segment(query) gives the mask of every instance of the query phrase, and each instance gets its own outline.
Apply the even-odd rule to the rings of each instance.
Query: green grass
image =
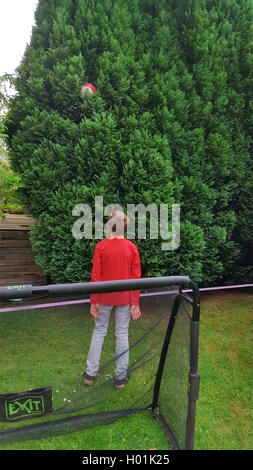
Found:
[[[252,296],[245,293],[225,293],[202,295],[201,310],[199,357],[199,370],[201,377],[200,395],[197,406],[195,449],[212,449],[237,450],[252,449],[252,339]],[[0,364],[1,371],[0,386],[0,393],[6,393],[10,391],[25,390],[38,386],[38,375],[46,381],[39,386],[49,385],[48,379],[56,380],[52,388],[59,391],[57,397],[59,404],[73,385],[73,379],[82,387],[81,378],[85,365],[93,323],[82,306],[72,308],[62,308],[52,315],[51,309],[29,311],[22,313],[0,314],[0,347],[1,351]],[[110,425],[95,427],[63,436],[3,445],[0,449],[83,450],[146,450],[151,449],[168,450],[168,443],[163,431],[148,411],[123,418]],[[137,370],[134,380],[130,380],[126,389],[115,391],[113,386],[109,387],[105,401],[97,410],[107,410],[121,408],[121,403],[131,405],[133,398],[140,395],[147,380],[147,372],[146,368]],[[114,326],[112,321],[104,345],[103,352],[105,359],[114,352]],[[130,334],[134,341],[137,337],[140,326],[146,328],[150,327],[150,318],[147,314],[140,324],[131,322]],[[160,340],[164,325],[160,325],[155,338],[150,339],[146,347],[151,347],[151,342]],[[67,369],[68,377],[58,382]],[[4,429],[6,424],[1,423],[0,430]],[[114,375],[112,366],[110,375]]]
[[[252,393],[253,387],[252,364],[252,327],[253,299],[252,294],[240,294],[228,292],[217,294],[202,295],[201,319],[200,326],[199,366],[201,378],[200,396],[197,406],[197,411],[195,445],[195,449],[216,450],[251,450],[253,446]]]

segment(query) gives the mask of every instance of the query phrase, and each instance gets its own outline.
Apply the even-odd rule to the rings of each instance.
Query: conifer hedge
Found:
[[[253,63],[253,1],[241,0],[79,0],[40,0],[35,15],[36,25],[17,73],[15,84],[18,94],[12,100],[6,123],[11,163],[14,170],[20,174],[22,183],[19,193],[26,211],[37,220],[31,234],[33,248],[38,253],[37,262],[54,282],[78,282],[90,280],[93,250],[99,239],[76,239],[72,236],[72,225],[77,218],[71,214],[76,204],[89,204],[95,217],[95,196],[102,196],[104,206],[119,203],[125,211],[128,204],[153,204],[181,204],[181,237],[179,249],[161,250],[161,236],[158,240],[149,238],[149,223],[146,239],[133,239],[141,252],[142,276],[187,275],[203,285],[252,281],[253,239],[252,221],[253,217],[252,137],[253,119],[252,77]],[[92,82],[98,91],[92,96],[83,100],[80,92],[83,82]]]

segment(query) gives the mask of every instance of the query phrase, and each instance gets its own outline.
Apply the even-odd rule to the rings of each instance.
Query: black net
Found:
[[[49,299],[44,297],[0,302],[0,339],[1,347],[0,368],[1,372],[0,391],[3,412],[0,427],[0,443],[54,436],[103,424],[109,424],[121,417],[149,409],[152,403],[155,382],[163,344],[172,310],[179,287],[170,287],[170,289],[152,289],[141,291],[140,304],[141,318],[135,321],[131,320],[129,330],[129,365],[128,369],[129,381],[124,390],[115,389],[115,321],[112,309],[107,336],[104,341],[100,362],[99,374],[91,387],[84,386],[83,377],[94,324],[94,320],[89,313],[90,305],[88,296]],[[189,367],[189,324],[184,319],[185,311],[180,307],[174,333],[172,337],[161,386],[159,405],[163,414],[182,444],[186,430],[180,428],[185,425],[187,383],[185,378]],[[49,405],[42,414],[44,403],[43,393],[48,394]]]
[[[190,328],[192,319],[189,313],[189,307],[191,311],[191,305],[184,298],[180,296],[179,308],[177,309],[176,316],[165,362],[159,394],[159,410],[171,433],[171,437],[175,440],[177,446],[181,449],[185,449],[187,427],[188,405],[189,377],[190,353]]]

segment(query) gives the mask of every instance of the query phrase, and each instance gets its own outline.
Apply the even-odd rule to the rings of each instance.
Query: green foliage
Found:
[[[89,281],[94,246],[98,240],[92,239],[74,240],[71,230],[75,219],[71,212],[77,203],[89,204],[95,215],[95,196],[103,196],[104,207],[111,203],[120,204],[125,211],[128,204],[181,204],[181,241],[178,250],[166,251],[161,249],[161,235],[158,240],[149,238],[149,228],[145,240],[138,239],[137,228],[134,241],[140,250],[143,276],[185,274],[204,284],[240,280],[248,282],[253,255],[252,240],[249,219],[252,215],[252,59],[253,8],[251,2],[235,0],[172,2],[149,0],[86,1],[82,0],[48,0],[39,2],[35,17],[37,23],[14,82],[19,94],[12,100],[7,119],[8,142],[12,168],[21,175],[22,185],[17,192],[26,210],[38,220],[32,232],[33,248],[38,253],[37,262],[57,282]],[[81,86],[87,80],[97,87],[97,93],[85,101],[80,95]]]
[[[0,160],[0,217],[5,219],[5,214],[15,212],[15,213],[23,211],[22,206],[18,203],[16,194],[18,189],[22,185],[20,176],[15,174],[9,167],[8,164]]]
[[[8,157],[8,150],[6,144],[6,136],[5,121],[8,110],[10,97],[8,87],[13,86],[13,75],[6,74],[0,77],[0,218],[5,218],[6,213],[17,212],[22,212],[23,210],[18,201],[17,192],[18,188],[22,186],[21,178],[11,170]]]

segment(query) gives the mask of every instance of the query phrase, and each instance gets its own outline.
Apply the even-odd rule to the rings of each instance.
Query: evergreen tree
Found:
[[[17,96],[13,99],[7,122],[8,141],[13,169],[21,173],[20,197],[28,213],[36,218],[36,224],[32,231],[32,245],[38,253],[37,262],[55,282],[89,281],[94,246],[99,241],[94,236],[95,196],[103,196],[104,207],[115,202],[127,211],[127,204],[157,204],[181,204],[181,246],[175,251],[161,251],[162,236],[157,239],[150,238],[150,228],[147,222],[147,239],[139,239],[136,226],[134,241],[139,248],[142,264],[142,276],[175,275],[188,275],[199,282],[212,283],[229,278],[243,256],[245,244],[249,243],[249,234],[244,227],[247,213],[238,213],[251,186],[249,181],[241,195],[241,184],[249,176],[248,161],[252,146],[250,138],[251,104],[249,73],[252,69],[251,50],[246,41],[250,28],[248,19],[249,5],[235,0],[211,2],[200,0],[184,3],[149,0],[40,0],[35,16],[36,22],[30,44],[27,48],[16,79]],[[93,239],[75,239],[71,233],[76,217],[71,213],[76,204],[89,204],[93,215]],[[79,90],[84,82],[92,82],[98,91],[89,98],[83,99]],[[248,51],[242,78],[240,70],[244,51]],[[236,18],[242,12],[241,21]]]
[[[252,18],[252,6],[249,2],[197,0],[178,5],[174,10],[178,26],[178,35],[184,55],[184,61],[191,75],[198,98],[193,97],[192,117],[191,122],[194,128],[200,127],[198,150],[194,154],[202,169],[198,176],[191,196],[198,208],[196,185],[205,185],[208,195],[205,199],[206,205],[209,200],[209,213],[204,216],[206,224],[200,216],[199,223],[204,230],[206,246],[204,257],[204,279],[210,281],[226,280],[232,283],[236,278],[236,271],[244,250],[238,230],[241,208],[238,203],[245,183],[245,172],[252,174],[248,166],[251,149],[248,131],[244,132],[247,120],[245,114],[246,102],[245,97],[249,92],[249,83],[243,83],[242,65],[242,36],[250,38],[252,29],[249,19],[247,23],[243,18]],[[183,185],[186,191],[184,200],[190,192],[190,185]],[[201,206],[198,213],[203,214]],[[190,130],[189,137],[192,139]]]

